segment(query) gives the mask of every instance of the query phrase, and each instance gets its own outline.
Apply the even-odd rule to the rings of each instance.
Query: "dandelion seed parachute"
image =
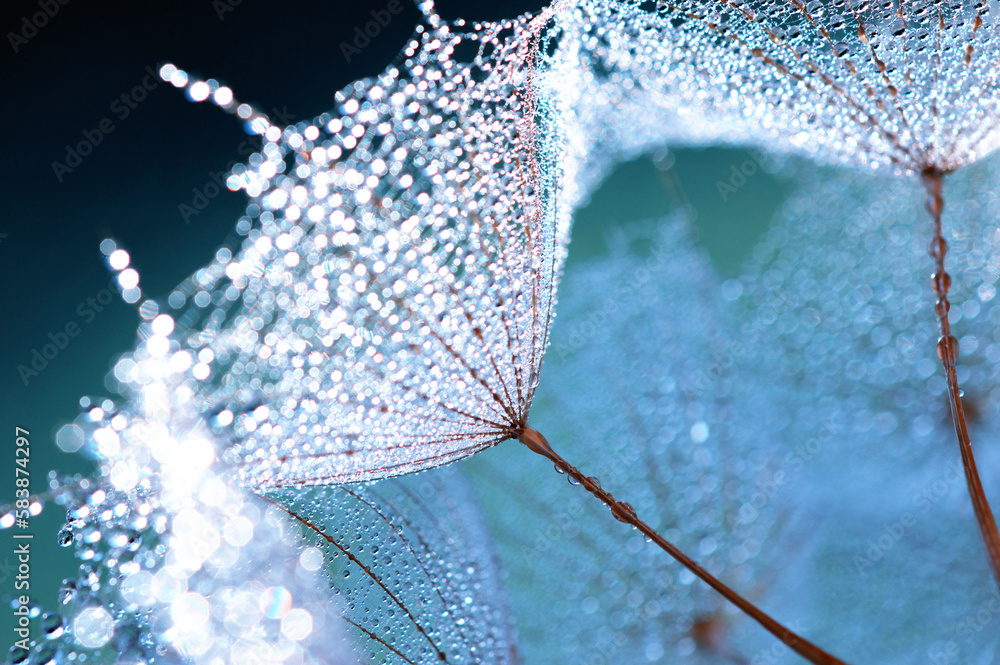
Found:
[[[538,95],[531,66],[543,21],[537,18],[484,26],[422,26],[406,49],[403,60],[380,76],[337,94],[338,110],[289,128],[265,127],[266,146],[230,183],[246,190],[252,201],[240,226],[248,235],[238,254],[226,253],[170,295],[189,346],[203,356],[215,383],[204,392],[208,408],[227,415],[218,432],[233,439],[227,457],[240,467],[245,483],[257,487],[343,483],[398,475],[448,463],[517,435],[526,421],[552,317],[555,288],[564,258],[572,193],[564,192],[563,175],[573,169],[554,103]],[[469,63],[456,59],[472,48]]]
[[[708,139],[763,145],[782,152],[795,152],[822,161],[918,174],[930,165],[945,173],[978,160],[1000,146],[1000,100],[993,63],[1000,54],[995,5],[984,0],[945,3],[932,0],[902,3],[848,2],[844,0],[818,0],[806,3],[767,0],[749,3],[702,0],[661,0],[654,4],[603,0],[580,2],[565,14],[565,24],[585,46],[578,66],[610,91],[618,91],[618,103],[626,110],[645,104],[644,125],[660,122],[681,126]]]

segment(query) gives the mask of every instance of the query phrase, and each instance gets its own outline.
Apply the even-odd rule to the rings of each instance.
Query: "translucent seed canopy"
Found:
[[[763,0],[751,3],[738,0],[660,0],[656,3],[586,0],[558,15],[567,41],[576,44],[580,80],[593,82],[594,94],[611,100],[628,122],[667,124],[678,139],[696,142],[726,141],[766,145],[780,151],[794,151],[824,161],[919,172],[928,166],[947,172],[983,157],[999,144],[1000,95],[996,83],[1000,53],[996,3],[985,0],[946,2],[933,0],[872,2],[852,0]]]
[[[490,536],[470,488],[454,467],[358,487],[291,488],[274,493],[291,516],[302,524],[307,541],[315,543],[305,551],[320,553],[331,576],[333,589],[360,663],[490,663],[499,665],[518,662],[518,647],[507,597]]]
[[[532,64],[545,22],[536,18],[465,28],[463,24],[419,28],[399,64],[338,94],[336,110],[283,130],[260,120],[267,143],[229,182],[251,196],[247,214],[240,224],[247,237],[237,252],[224,251],[171,295],[185,343],[201,359],[207,408],[219,415],[215,422],[232,443],[227,453],[249,485],[261,487],[342,483],[398,475],[447,463],[515,436],[526,421],[547,340],[568,234],[569,195],[564,193],[562,173],[571,167],[555,100],[539,93]]]

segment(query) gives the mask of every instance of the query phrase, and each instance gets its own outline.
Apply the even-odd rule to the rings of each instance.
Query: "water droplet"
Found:
[[[932,274],[932,283],[935,294],[941,296],[948,293],[950,289],[952,281],[949,273],[944,272]]]
[[[61,665],[63,661],[62,652],[53,646],[48,646],[38,650],[32,661],[38,665]]]
[[[141,547],[142,541],[142,534],[137,531],[129,531],[128,537],[127,550],[131,552],[135,552]]]
[[[630,523],[630,518],[632,520],[636,519],[636,514],[634,508],[628,502],[617,502],[615,506],[612,510],[613,516],[619,521],[625,523]]]
[[[956,364],[959,353],[958,340],[953,336],[949,336],[940,338],[937,345],[937,349],[938,355],[944,365],[952,367]]]
[[[931,257],[937,259],[943,258],[947,254],[948,245],[947,241],[942,237],[936,237],[931,240],[928,250]]]
[[[65,547],[69,546],[73,540],[73,534],[72,530],[64,526],[57,534],[57,541],[60,546]]]
[[[110,614],[104,607],[90,607],[83,610],[74,620],[72,626],[72,632],[77,642],[87,648],[96,649],[101,647],[111,639],[114,631],[114,622]]]
[[[7,662],[13,665],[23,665],[29,662],[30,652],[20,647],[14,646],[16,647],[11,647],[8,653],[8,657]]]
[[[45,612],[40,619],[40,626],[42,631],[46,638],[51,639],[55,639],[61,636],[64,632],[64,623],[61,615],[54,612]]]
[[[554,467],[556,472],[562,475],[566,473],[566,472],[559,464],[555,464]]]
[[[119,549],[123,548],[128,543],[128,535],[121,531],[115,530],[107,537],[107,542],[112,548]]]
[[[58,592],[59,602],[64,605],[68,604],[75,599],[78,592],[77,584],[74,580],[66,579],[63,583]]]

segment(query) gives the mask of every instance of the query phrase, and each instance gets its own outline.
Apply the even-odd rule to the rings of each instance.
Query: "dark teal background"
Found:
[[[220,18],[218,2],[130,4],[70,0],[14,54],[8,34],[22,31],[22,18],[40,11],[38,2],[6,4],[0,17],[4,38],[0,49],[3,205],[0,215],[0,273],[3,319],[0,329],[0,504],[13,500],[15,425],[30,430],[32,489],[43,491],[48,470],[87,474],[93,465],[82,456],[63,453],[53,444],[55,431],[78,414],[80,396],[112,397],[103,380],[115,358],[135,345],[136,310],[117,299],[90,320],[78,308],[107,288],[109,275],[97,245],[109,236],[130,252],[146,295],[161,295],[198,268],[228,239],[245,202],[241,195],[225,191],[186,223],[178,209],[232,161],[243,159],[238,147],[249,139],[235,120],[211,105],[189,103],[178,90],[161,83],[123,119],[115,100],[141,83],[147,69],[171,61],[200,77],[214,77],[232,87],[238,99],[303,120],[331,108],[334,92],[357,78],[378,73],[402,47],[420,16],[410,3],[349,63],[339,45],[354,38],[354,29],[371,19],[369,11],[385,9],[385,1],[329,2],[243,0]],[[695,208],[699,234],[721,272],[733,272],[782,199],[782,185],[761,171],[723,202],[716,185],[749,157],[744,150],[674,151],[674,168],[663,172],[647,157],[621,165],[579,215],[569,256],[572,264],[605,252],[604,234],[610,226],[662,215],[677,204]],[[74,572],[74,559],[54,543],[64,515],[52,506],[33,522],[32,597],[53,608],[60,580]],[[493,2],[485,5],[438,3],[444,16],[491,20],[539,7],[541,2]],[[69,323],[77,323],[81,332],[26,386],[17,370]],[[60,183],[51,166],[108,117],[115,127]],[[11,530],[0,532],[0,596],[13,595]],[[0,609],[0,655],[13,638],[11,614]]]

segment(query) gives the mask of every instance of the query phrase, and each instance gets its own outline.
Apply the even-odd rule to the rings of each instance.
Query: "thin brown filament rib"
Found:
[[[513,416],[518,415],[509,410],[507,405],[514,404],[503,376],[500,371],[489,345],[484,345],[483,350],[504,393],[506,400],[504,407],[508,414]],[[462,312],[468,324],[473,327],[474,334],[480,341],[485,343],[479,322],[474,319],[467,309],[463,307]],[[484,379],[476,377],[490,392],[498,401],[502,401],[496,391],[488,385]],[[463,297],[452,285],[448,285],[449,290],[456,301],[462,301]]]
[[[552,461],[558,469],[580,484],[589,492],[609,507],[615,518],[636,528],[672,557],[764,628],[777,637],[790,648],[814,665],[845,665],[847,664],[784,626],[712,575],[638,517],[631,505],[617,500],[608,492],[603,489],[596,478],[586,476],[557,454],[539,432],[525,425],[519,436],[519,440],[534,452]]]
[[[348,623],[364,633],[371,639],[381,644],[390,650],[410,665],[416,665],[415,663],[381,637],[365,628],[348,617],[341,614],[340,617]]]
[[[480,385],[486,390],[487,394],[493,398],[495,403],[499,403],[504,412],[497,411],[495,406],[487,401],[493,411],[499,416],[513,417],[513,412],[509,405],[503,401],[492,387],[481,377],[479,373],[464,356],[449,343],[441,333],[436,330],[431,319],[423,315],[412,307],[406,307],[411,319],[415,319],[423,323],[427,328],[430,334],[476,381]],[[451,294],[460,300],[461,296],[455,291],[453,287],[449,286]],[[467,320],[471,325],[476,326],[468,312],[464,312]]]
[[[436,578],[431,572],[408,538],[378,506],[348,487],[344,487],[344,491],[363,504],[380,518],[400,540],[419,567],[428,581],[430,586],[441,602],[445,612],[454,623],[456,629],[467,644],[472,644],[465,630],[450,610],[450,605],[442,593],[442,587],[446,586],[457,596],[453,586],[447,576]],[[416,539],[423,547],[424,553],[431,553],[432,549],[421,536],[418,530],[406,518],[401,518],[405,526],[412,531]],[[404,489],[416,505],[422,505],[405,487]],[[391,510],[392,504],[386,500]],[[433,518],[437,516],[428,514]],[[401,515],[400,511],[395,511]]]
[[[923,173],[923,180],[928,196],[926,206],[933,219],[933,235],[929,252],[936,263],[932,284],[937,300],[935,307],[938,318],[941,336],[937,345],[938,355],[944,368],[948,387],[950,410],[957,437],[969,492],[980,532],[996,582],[1000,587],[1000,532],[983,489],[973,453],[956,373],[956,364],[959,352],[957,339],[951,334],[948,316],[950,308],[948,297],[951,280],[944,263],[947,252],[947,244],[942,235],[941,215],[944,205],[942,196],[943,172],[933,168],[927,168]]]
[[[403,611],[419,633],[425,638],[436,653],[440,661],[447,663],[447,658],[445,654],[437,645],[431,636],[396,594],[391,591],[386,585],[374,572],[338,541],[324,532],[321,528],[308,519],[300,515],[288,507],[261,494],[256,494],[259,498],[280,509],[334,546],[353,563],[357,566],[386,593],[393,602]]]

